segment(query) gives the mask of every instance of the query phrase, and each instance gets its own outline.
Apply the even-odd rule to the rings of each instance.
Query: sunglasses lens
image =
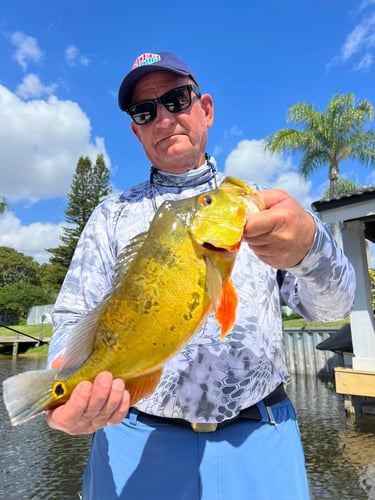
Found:
[[[192,101],[191,94],[192,90],[196,94],[198,98],[201,96],[199,89],[191,85],[183,85],[185,86],[178,87],[166,93],[159,98],[138,103],[129,108],[128,113],[136,124],[141,125],[145,125],[156,119],[157,109],[157,104],[160,103],[171,113],[177,113],[190,107]]]
[[[153,120],[156,116],[156,104],[152,101],[146,101],[135,105],[130,108],[128,112],[136,124],[140,125],[144,125],[148,123]]]
[[[177,113],[189,107],[191,103],[191,92],[188,86],[178,88],[174,89],[164,95],[161,100],[162,100],[163,105],[167,108],[169,112],[173,113]]]

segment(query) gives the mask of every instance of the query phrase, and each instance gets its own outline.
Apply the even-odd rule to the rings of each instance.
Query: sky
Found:
[[[197,75],[202,92],[212,94],[215,107],[215,122],[209,133],[207,151],[215,156],[220,171],[266,186],[284,189],[308,209],[328,189],[328,171],[325,167],[303,182],[298,175],[299,155],[271,155],[263,151],[265,137],[288,125],[286,115],[289,107],[301,101],[314,105],[317,110],[324,111],[333,95],[353,92],[357,100],[368,99],[375,105],[375,0],[204,0],[200,2],[183,0],[129,2],[125,0],[2,0],[0,16],[0,193],[8,203],[8,211],[0,216],[0,246],[8,246],[32,257],[40,263],[47,262],[50,254],[44,249],[59,246],[62,227],[66,225],[65,212],[73,174],[80,156],[89,156],[94,162],[98,153],[102,153],[111,172],[111,181],[114,191],[121,191],[147,179],[150,166],[139,143],[131,131],[129,117],[118,109],[117,98],[119,85],[137,57],[144,52],[172,51],[185,61]],[[349,161],[341,164],[341,175],[363,186],[375,184],[375,171]]]

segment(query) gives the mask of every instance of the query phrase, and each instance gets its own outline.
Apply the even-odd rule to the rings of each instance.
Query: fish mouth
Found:
[[[218,252],[235,252],[239,249],[240,243],[240,242],[232,246],[224,247],[218,247],[214,245],[211,243],[206,242],[201,246],[206,249],[211,251]]]

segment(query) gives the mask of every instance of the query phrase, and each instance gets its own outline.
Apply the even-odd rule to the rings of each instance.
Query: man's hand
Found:
[[[266,190],[261,192],[267,209],[253,215],[249,217],[245,226],[243,239],[262,261],[278,269],[284,269],[292,267],[300,262],[306,255],[310,249],[313,241],[315,230],[315,222],[312,216],[307,211],[285,192],[281,190]]]
[[[129,394],[125,389],[125,385],[122,379],[113,379],[112,373],[106,372],[102,372],[98,374],[93,383],[86,381],[80,382],[73,391],[69,400],[64,404],[54,409],[46,412],[46,417],[48,425],[53,429],[60,430],[72,435],[85,434],[90,434],[107,425],[112,425],[119,424],[124,418],[128,412],[130,399]]]

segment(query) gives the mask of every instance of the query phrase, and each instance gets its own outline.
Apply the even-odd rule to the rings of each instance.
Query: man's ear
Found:
[[[212,126],[214,117],[214,109],[213,100],[210,94],[203,94],[200,99],[201,106],[205,113],[206,119],[206,123],[208,129]]]
[[[139,141],[141,142],[141,140],[139,132],[137,125],[133,122],[131,122],[130,125],[132,131]]]

